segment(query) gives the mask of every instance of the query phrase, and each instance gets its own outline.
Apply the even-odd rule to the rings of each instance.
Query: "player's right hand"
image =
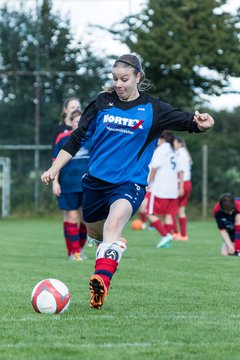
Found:
[[[45,183],[47,185],[55,179],[55,175],[51,169],[50,169],[46,171],[41,175],[41,181]]]

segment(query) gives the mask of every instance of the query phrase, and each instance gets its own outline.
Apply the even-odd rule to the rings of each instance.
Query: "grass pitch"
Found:
[[[93,270],[95,258],[95,251],[92,247],[86,249],[88,260],[78,263],[67,260],[60,219],[45,219],[25,220],[1,220],[0,225],[1,260],[0,284],[1,290],[0,359],[12,360],[33,359],[39,360],[80,359],[108,360],[112,359],[215,360],[239,360],[240,356],[239,336],[240,332],[239,305],[240,257],[224,257],[219,256],[221,242],[214,222],[189,222],[190,241],[186,242],[173,242],[170,249],[155,249],[159,238],[155,231],[134,231],[128,226],[124,233],[129,245],[128,250],[124,254],[118,270],[113,279],[109,295],[101,310],[90,309],[88,283]],[[36,283],[47,277],[59,279],[67,285],[71,294],[71,303],[68,311],[61,315],[43,315],[35,313],[30,302],[31,292]]]

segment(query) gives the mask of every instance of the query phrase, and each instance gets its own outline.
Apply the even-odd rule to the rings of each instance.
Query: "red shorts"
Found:
[[[152,215],[165,215],[169,214],[173,215],[178,213],[178,199],[171,199],[159,198],[155,196],[151,193],[146,193],[146,197],[148,201],[146,211],[147,214]]]
[[[178,204],[179,208],[181,206],[186,206],[188,204],[188,200],[190,196],[192,188],[192,184],[190,180],[189,181],[185,181],[184,184],[184,194],[183,196],[178,198]]]

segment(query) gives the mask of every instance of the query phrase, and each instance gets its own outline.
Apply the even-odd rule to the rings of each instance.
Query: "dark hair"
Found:
[[[160,136],[160,139],[164,139],[166,142],[170,143],[171,147],[174,148],[174,141],[175,137],[173,133],[170,131],[169,131],[165,130],[167,131],[163,131]]]
[[[66,99],[65,100],[63,104],[62,109],[60,116],[60,124],[65,124],[65,121],[68,114],[65,111],[65,107],[66,109],[70,101],[75,100],[79,102],[80,104],[80,108],[81,106],[81,104],[79,98],[75,97],[70,97]]]
[[[236,208],[235,201],[233,195],[230,193],[223,193],[219,198],[219,202],[220,208],[223,212],[228,213],[229,213]]]
[[[132,54],[123,54],[125,55],[121,55],[115,62],[113,66],[113,68],[117,66],[118,63],[121,63],[125,65],[125,66],[132,67],[136,70],[136,74],[139,73],[139,72],[144,74],[140,60],[136,55]]]
[[[140,81],[138,86],[140,90],[146,90],[150,88],[152,86],[150,81],[145,78],[145,74],[142,68],[141,62],[139,58],[134,54],[126,54],[122,55],[114,62],[113,67],[114,68],[118,66],[120,64],[124,67],[129,67],[133,68],[135,76],[136,75],[140,72]],[[114,87],[113,86],[109,86],[104,89],[105,91],[110,92],[114,91]]]
[[[182,137],[178,136],[175,135],[175,140],[176,140],[182,145],[185,147],[186,147],[186,145],[185,141]]]
[[[81,116],[82,112],[83,111],[81,111],[77,109],[73,111],[70,115],[70,121],[73,121],[75,117],[80,116]]]

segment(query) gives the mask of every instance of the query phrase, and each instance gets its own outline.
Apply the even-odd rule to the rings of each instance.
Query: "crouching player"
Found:
[[[225,256],[232,255],[240,255],[240,199],[235,199],[231,193],[227,193],[221,195],[218,202],[215,204],[213,213],[221,236],[223,240],[223,244],[221,248],[221,255]]]

